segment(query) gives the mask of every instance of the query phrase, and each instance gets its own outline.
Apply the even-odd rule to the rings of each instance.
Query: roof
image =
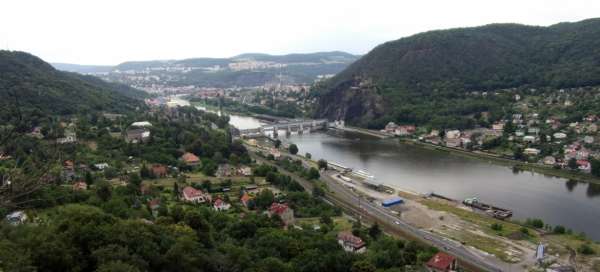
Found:
[[[269,210],[272,214],[273,213],[280,215],[284,213],[288,210],[288,206],[286,204],[282,204],[274,202],[270,207]]]
[[[148,202],[148,206],[151,208],[156,208],[160,206],[160,199],[156,198],[157,199],[153,199]]]
[[[359,248],[363,246],[364,246],[364,242],[361,238],[354,235],[351,232],[345,231],[338,233],[338,240],[342,240],[345,243],[351,244],[354,247]]]
[[[190,198],[194,198],[202,195],[203,194],[201,190],[198,190],[192,187],[188,186],[183,189],[183,193],[184,197],[189,199]]]
[[[188,152],[187,152],[181,156],[182,160],[188,163],[198,162],[199,160],[199,159],[195,154]]]
[[[251,199],[249,195],[246,193],[244,193],[240,199],[242,202],[246,202],[250,200]]]
[[[444,270],[450,267],[455,260],[455,257],[452,256],[443,252],[440,252],[435,255],[428,261],[426,265],[429,267],[441,270]]]
[[[135,122],[131,124],[131,126],[138,127],[149,127],[153,125],[150,122],[146,121],[141,121],[139,122]]]

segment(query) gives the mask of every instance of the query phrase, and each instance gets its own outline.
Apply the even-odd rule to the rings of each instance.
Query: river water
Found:
[[[313,159],[325,159],[357,170],[363,169],[374,175],[378,182],[420,193],[434,192],[451,198],[461,200],[468,197],[477,196],[481,201],[514,211],[514,219],[540,218],[550,225],[563,225],[577,232],[584,232],[595,240],[600,241],[600,185],[571,181],[529,172],[515,172],[512,168],[495,164],[480,160],[403,144],[394,139],[379,140],[368,136],[346,133],[333,133],[319,132],[285,137],[281,137],[282,141],[295,143],[299,148],[299,154],[311,153]],[[237,128],[256,128],[263,123],[254,118],[230,115],[230,123]],[[278,135],[285,135],[283,131]]]

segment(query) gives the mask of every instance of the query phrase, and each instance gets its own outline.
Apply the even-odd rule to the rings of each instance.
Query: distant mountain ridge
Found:
[[[337,51],[331,52],[325,52],[279,55],[273,55],[258,53],[250,53],[242,54],[229,58],[193,58],[177,60],[128,61],[112,67],[107,73],[104,66],[96,67],[56,64],[56,68],[83,73],[95,73],[100,76],[111,81],[119,82],[134,86],[160,84],[172,86],[182,86],[193,85],[201,87],[243,87],[258,86],[281,81],[285,84],[312,84],[319,76],[336,74],[360,57],[348,53]],[[152,76],[141,80],[136,75]]]
[[[488,101],[477,101],[476,106],[465,106],[465,94],[471,91],[482,91],[523,86],[540,87],[548,86],[557,88],[592,85],[600,85],[600,19],[590,19],[574,23],[562,23],[546,27],[529,26],[514,24],[494,24],[478,27],[431,31],[388,42],[378,46],[327,82],[318,88],[319,105],[316,111],[316,116],[334,119],[344,119],[360,126],[380,127],[389,121],[425,124],[436,118],[451,117],[462,118],[475,112],[488,110],[498,105]]]
[[[20,107],[24,114],[48,115],[52,114],[65,115],[79,113],[88,113],[92,111],[106,111],[123,113],[143,105],[143,101],[136,99],[148,96],[145,92],[120,84],[106,82],[96,77],[61,71],[56,70],[49,64],[37,57],[24,52],[1,50],[0,55],[0,99],[3,105],[0,111],[0,119],[9,118],[7,110],[18,101]]]

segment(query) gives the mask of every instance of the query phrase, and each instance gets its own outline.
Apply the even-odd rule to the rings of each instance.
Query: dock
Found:
[[[506,219],[512,217],[513,213],[511,210],[505,209],[481,202],[479,200],[476,196],[472,198],[468,198],[463,201],[463,204],[485,212],[487,214],[495,218],[500,219]]]

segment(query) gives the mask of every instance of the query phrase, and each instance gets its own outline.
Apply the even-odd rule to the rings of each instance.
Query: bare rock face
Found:
[[[344,120],[352,124],[359,124],[365,120],[372,120],[381,116],[384,111],[384,103],[383,98],[379,93],[378,88],[372,84],[370,80],[355,77],[348,81],[342,82],[333,88],[319,100],[319,105],[317,115],[332,120]]]

